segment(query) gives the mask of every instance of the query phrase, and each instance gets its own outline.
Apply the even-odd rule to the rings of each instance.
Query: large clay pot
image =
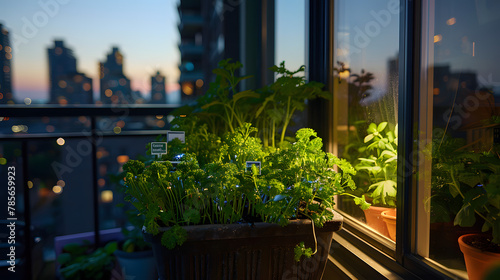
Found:
[[[318,247],[318,252],[310,258],[302,258],[300,262],[294,261],[294,247],[302,241],[308,247],[314,248],[315,244],[310,220],[294,220],[284,227],[274,224],[265,223],[245,224],[213,225],[185,226],[188,234],[188,240],[182,245],[170,250],[161,245],[161,233],[155,236],[145,233],[145,239],[152,244],[160,279],[254,279],[258,280],[277,279],[321,279],[328,259],[333,233],[341,229],[343,219],[340,214],[335,213],[334,220],[325,223],[323,228],[315,228]],[[161,228],[162,232],[169,228]]]
[[[384,211],[389,210],[392,208],[373,206],[373,205],[368,208],[369,209],[364,210],[366,220],[366,224],[373,229],[383,235],[389,237],[387,226],[382,217],[381,214]]]
[[[389,209],[391,210],[382,211],[381,215],[383,219],[386,224],[389,236],[391,240],[396,241],[396,209],[394,208]]]
[[[474,238],[474,236],[479,234],[467,234],[459,237],[458,241],[459,243],[460,249],[464,255],[465,262],[469,280],[482,280],[486,274],[500,263],[500,253],[495,253],[491,252],[483,251],[470,245],[466,244],[467,239]]]

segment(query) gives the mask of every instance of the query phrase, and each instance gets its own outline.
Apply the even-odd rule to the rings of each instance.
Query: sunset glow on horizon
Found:
[[[178,21],[177,0],[119,1],[109,1],[43,0],[29,2],[23,1],[5,1],[0,4],[1,11],[0,22],[9,31],[11,44],[13,48],[12,71],[12,82],[14,96],[18,101],[28,97],[34,100],[47,100],[49,93],[49,82],[47,49],[53,47],[55,40],[63,40],[66,47],[72,50],[77,62],[77,70],[93,79],[94,100],[99,100],[99,88],[98,63],[104,60],[114,45],[124,54],[124,73],[131,81],[132,90],[141,92],[144,97],[149,98],[151,87],[151,76],[160,71],[167,79],[167,92],[177,91],[180,87],[177,83],[180,73],[178,67],[180,57],[178,47],[179,36],[177,27]]]

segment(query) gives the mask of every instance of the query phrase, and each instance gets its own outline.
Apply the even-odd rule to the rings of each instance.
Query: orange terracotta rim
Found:
[[[467,244],[463,241],[463,239],[468,237],[469,236],[479,235],[474,233],[473,233],[471,234],[467,234],[463,235],[458,238],[458,243],[459,241],[461,251],[464,252],[464,249],[470,252],[474,255],[482,255],[480,256],[486,255],[498,258],[499,260],[500,258],[500,253],[489,252],[487,251],[483,251],[477,248]]]
[[[381,216],[385,223],[386,223],[390,239],[394,241],[396,241],[396,209],[392,208],[381,213]]]
[[[396,209],[391,209],[389,210],[384,211],[381,213],[382,217],[383,217],[387,219],[394,220],[396,219]]]
[[[375,206],[371,205],[367,210],[371,210],[380,212],[385,211],[391,209],[391,208],[380,206]],[[364,211],[366,211],[365,209]]]

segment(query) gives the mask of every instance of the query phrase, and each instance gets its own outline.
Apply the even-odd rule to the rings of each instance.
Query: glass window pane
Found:
[[[497,48],[499,40],[497,35],[500,22],[500,5],[499,1],[477,0],[466,0],[456,1],[446,0],[444,1],[424,1],[420,92],[419,125],[420,160],[419,164],[418,199],[419,203],[418,216],[417,253],[434,261],[465,277],[465,262],[458,243],[459,236],[469,233],[477,233],[484,229],[491,234],[491,226],[499,226],[494,222],[498,217],[498,193],[492,192],[500,164],[498,151],[499,135],[500,68],[498,64],[500,57]]]
[[[286,61],[286,67],[291,70],[297,70],[300,66],[305,65],[305,46],[306,42],[305,31],[305,10],[306,4],[304,0],[276,0],[276,5],[275,9],[276,13],[276,17],[275,21],[276,27],[276,37],[275,41],[276,45],[275,50],[275,64],[279,65],[282,61]]]
[[[120,227],[127,225],[127,219],[126,210],[135,209],[130,203],[124,201],[125,194],[123,187],[123,178],[118,177],[123,171],[122,167],[129,159],[134,160],[143,159],[146,155],[146,145],[151,142],[155,141],[155,136],[135,136],[131,137],[110,137],[100,140],[97,149],[97,182],[99,194],[99,199],[100,229],[110,229]],[[163,133],[157,135],[164,138],[166,135]]]
[[[366,225],[380,235],[395,240],[395,227],[395,211],[397,151],[397,124],[399,25],[399,1],[380,0],[376,1],[345,1],[335,1],[334,12],[333,84],[334,98],[334,136],[333,151],[341,157],[348,159],[358,171],[356,178],[357,188],[356,195],[365,195],[372,205],[368,210],[363,211],[349,199],[339,199],[338,208],[356,221]]]
[[[35,139],[27,140],[26,151],[28,159],[27,182],[29,192],[31,219],[31,223],[37,239],[32,249],[32,254],[40,254],[32,256],[33,268],[33,273],[50,270],[55,262],[57,246],[55,241],[55,237],[85,232],[92,232],[94,228],[93,218],[94,212],[92,200],[93,192],[91,150],[90,141],[63,137],[57,138]]]

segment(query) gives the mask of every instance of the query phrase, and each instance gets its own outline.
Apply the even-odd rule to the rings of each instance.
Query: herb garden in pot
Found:
[[[500,263],[500,157],[495,147],[486,152],[476,152],[472,150],[467,150],[463,139],[453,138],[446,135],[441,139],[435,139],[432,148],[433,162],[432,177],[433,175],[431,217],[435,221],[447,221],[452,220],[454,225],[465,228],[471,228],[472,233],[464,234],[458,238],[460,249],[464,255],[468,275],[470,280],[483,279],[492,267]],[[476,233],[474,227],[482,224],[481,233]]]
[[[351,196],[362,209],[369,206],[362,197],[355,197],[349,192],[355,188],[352,177],[357,172],[348,162],[322,150],[322,141],[311,128],[299,129],[292,139],[285,134],[293,122],[294,112],[303,110],[307,99],[329,96],[322,89],[322,84],[305,81],[300,75],[302,68],[294,72],[286,70],[283,63],[271,69],[280,75],[276,82],[265,88],[254,91],[236,92],[238,82],[249,77],[236,77],[235,73],[242,65],[225,59],[214,72],[218,76],[208,91],[194,106],[180,109],[183,116],[173,121],[176,130],[185,131],[185,143],[177,139],[168,142],[167,153],[158,159],[146,161],[131,160],[124,165],[127,198],[145,218],[144,226],[145,238],[153,243],[153,249],[161,279],[321,279],[327,259],[333,232],[341,229],[342,217],[333,210],[335,195]]]

